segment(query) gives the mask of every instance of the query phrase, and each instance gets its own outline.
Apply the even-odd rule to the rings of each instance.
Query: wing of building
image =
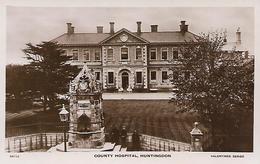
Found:
[[[87,64],[89,68],[94,70],[96,77],[102,84],[104,90],[117,91],[123,91],[154,90],[168,90],[172,87],[168,77],[172,72],[170,68],[178,65],[178,60],[181,56],[179,49],[182,45],[190,41],[196,41],[196,35],[188,31],[188,25],[185,24],[185,21],[181,21],[180,27],[179,31],[158,31],[158,25],[151,25],[151,32],[143,32],[141,26],[141,22],[137,22],[137,30],[132,32],[124,28],[116,32],[114,29],[114,22],[110,22],[110,31],[104,34],[102,26],[97,26],[97,33],[75,33],[74,28],[71,23],[67,23],[67,32],[51,41],[56,42],[62,45],[67,56],[72,56],[71,64],[82,68],[84,64]]]

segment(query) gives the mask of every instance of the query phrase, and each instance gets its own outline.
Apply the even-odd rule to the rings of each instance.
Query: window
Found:
[[[178,51],[177,50],[173,50],[173,59],[178,59]]]
[[[108,72],[108,82],[109,84],[113,84],[114,82],[114,73],[112,72]]]
[[[142,83],[142,72],[136,72],[136,83]]]
[[[95,72],[96,81],[97,79],[99,82],[100,78],[100,72]]]
[[[128,60],[128,48],[124,47],[122,48],[121,49],[121,60]]]
[[[162,48],[161,51],[162,49],[161,56],[162,54],[161,59],[163,60],[167,60],[168,56],[168,49],[166,48]]]
[[[139,47],[137,47],[136,50],[136,60],[138,60],[142,59],[142,49]]]
[[[72,50],[72,60],[78,60],[78,56],[79,52],[77,49],[73,49],[75,50]]]
[[[90,55],[89,50],[84,50],[83,53],[83,61],[89,61],[90,59]]]
[[[67,50],[66,49],[62,49],[62,54],[66,56],[67,56]]]
[[[151,80],[156,80],[156,71],[151,71]]]
[[[184,76],[185,80],[191,79],[190,78],[190,73],[191,72],[188,71],[184,72]]]
[[[178,72],[173,72],[173,77],[172,75],[173,79],[173,80],[177,80],[179,75],[178,76]]]
[[[162,71],[162,81],[163,83],[167,81],[168,79],[167,71]]]
[[[152,48],[150,54],[150,59],[152,60],[156,60],[156,48]]]
[[[100,55],[100,51],[95,51],[95,61],[100,61],[101,59]]]
[[[113,50],[114,49],[111,48],[107,49],[107,59],[108,61],[112,61],[113,59]]]

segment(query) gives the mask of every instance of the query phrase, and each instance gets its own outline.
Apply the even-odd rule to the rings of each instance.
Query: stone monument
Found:
[[[77,76],[76,76],[74,80],[70,82],[70,117],[69,140],[69,147],[72,149],[103,149],[105,144],[104,121],[102,106],[102,99],[101,84],[95,79],[95,75],[93,71],[88,68],[85,64],[80,72]]]

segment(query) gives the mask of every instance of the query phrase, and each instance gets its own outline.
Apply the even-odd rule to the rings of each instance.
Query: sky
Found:
[[[181,20],[185,20],[189,27],[189,31],[197,34],[210,32],[227,29],[227,38],[228,42],[236,42],[235,33],[238,27],[240,28],[242,39],[242,44],[250,50],[251,54],[254,49],[254,12],[253,8],[245,7],[225,7],[185,8],[178,7],[142,8],[126,8],[120,7],[116,8],[106,7],[13,7],[9,6],[7,9],[7,51],[6,64],[23,64],[27,62],[22,51],[22,49],[26,48],[26,43],[38,44],[43,41],[49,41],[65,33],[67,29],[66,23],[71,22],[75,28],[75,32],[96,32],[96,26],[104,26],[104,32],[109,32],[109,22],[115,22],[115,31],[125,28],[131,31],[136,32],[136,21],[142,21],[142,31],[150,31],[150,24],[158,24],[158,31],[175,31],[179,30],[179,25]]]

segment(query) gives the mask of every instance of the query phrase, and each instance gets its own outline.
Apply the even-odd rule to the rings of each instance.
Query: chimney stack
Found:
[[[183,34],[188,31],[188,25],[185,24],[185,21],[181,21],[180,30]]]
[[[67,23],[67,33],[68,35],[72,34],[74,29],[73,30],[72,23]]]
[[[224,34],[224,38],[223,41],[225,45],[227,42],[227,30],[225,28]]]
[[[151,25],[151,32],[158,32],[158,25]]]
[[[241,44],[241,36],[240,27],[238,27],[236,34],[236,38],[237,38],[236,42],[237,44]]]
[[[110,34],[114,34],[114,22],[110,22]]]
[[[141,23],[143,22],[139,21],[137,23],[137,34],[140,35],[141,33]]]
[[[74,32],[75,27],[73,26],[71,26],[71,34],[75,33]]]
[[[103,33],[103,26],[97,26],[97,33]]]

